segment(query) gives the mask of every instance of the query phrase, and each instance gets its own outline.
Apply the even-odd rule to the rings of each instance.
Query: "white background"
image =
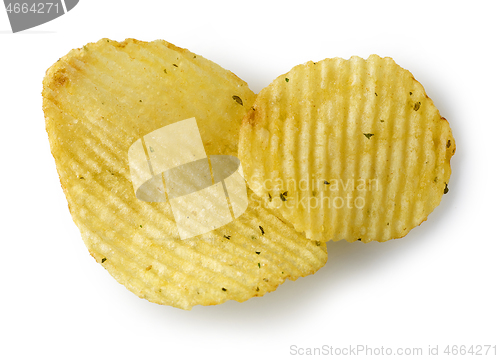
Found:
[[[0,358],[188,358],[195,357],[244,358],[293,358],[290,347],[343,347],[367,345],[373,348],[405,348],[438,346],[441,354],[447,345],[495,345],[500,357],[499,230],[498,144],[500,136],[499,9],[498,2],[459,2],[315,1],[297,3],[265,1],[110,1],[82,0],[73,10],[61,18],[22,33],[11,34],[6,12],[0,7],[0,77],[1,163]],[[163,39],[202,55],[239,75],[256,92],[298,63],[332,57],[367,56],[372,53],[392,57],[415,75],[451,126],[458,148],[452,160],[450,191],[427,221],[404,238],[381,244],[329,243],[329,262],[317,274],[284,284],[273,293],[241,303],[231,302],[211,307],[195,307],[191,312],[152,304],[131,294],[90,257],[70,216],[50,152],[42,109],[42,79],[46,69],[71,49],[104,37],[120,40],[131,37],[143,40]]]

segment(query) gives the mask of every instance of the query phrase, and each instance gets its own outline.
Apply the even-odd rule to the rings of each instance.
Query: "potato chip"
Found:
[[[259,93],[252,108],[244,119],[240,134],[239,155],[249,187],[268,202],[269,207],[279,209],[298,231],[305,231],[308,237],[316,240],[383,241],[404,236],[413,228],[425,221],[447,191],[451,173],[450,160],[455,151],[455,144],[449,124],[439,113],[419,82],[415,80],[410,72],[400,67],[391,59],[372,55],[367,60],[357,57],[346,60],[335,58],[296,66],[288,73],[279,77]]]
[[[173,211],[168,201],[150,202],[137,198],[129,166],[152,165],[153,158],[129,164],[129,150],[135,142],[140,150],[149,133],[188,119],[195,118],[207,156],[218,155],[233,156],[237,154],[238,136],[240,121],[255,99],[255,95],[241,79],[210,61],[164,41],[142,42],[130,39],[120,42],[104,39],[72,51],[49,69],[44,80],[43,105],[51,149],[72,216],[92,256],[119,282],[140,297],[156,303],[187,309],[195,305],[210,305],[232,300],[241,301],[270,292],[287,279],[294,279],[313,273],[325,264],[327,257],[325,244],[310,241],[262,205],[262,201],[249,190],[248,207],[236,220],[208,232],[186,239],[180,238]]]

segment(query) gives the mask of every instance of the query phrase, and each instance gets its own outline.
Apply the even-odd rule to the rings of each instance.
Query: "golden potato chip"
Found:
[[[372,55],[366,60],[356,57],[346,60],[335,58],[296,66],[288,73],[279,77],[259,93],[251,110],[244,119],[240,134],[239,155],[249,187],[268,202],[269,207],[280,209],[284,217],[292,223],[298,231],[305,231],[308,237],[316,240],[383,241],[404,236],[413,228],[423,222],[440,202],[451,174],[450,159],[455,151],[455,143],[448,123],[439,113],[419,82],[415,80],[410,72],[400,67],[391,59]]]
[[[237,217],[235,202],[231,202],[231,184],[228,180],[216,179],[219,193],[229,192],[222,204],[232,209],[235,220],[207,232],[181,240],[174,210],[166,197],[160,202],[147,196],[156,189],[161,193],[179,189],[161,174],[152,178],[156,182],[145,191],[140,181],[134,183],[131,173],[139,180],[148,183],[140,169],[168,159],[153,155],[156,146],[162,146],[155,134],[182,121],[198,127],[204,151],[200,156],[213,162],[211,176],[217,177],[214,158],[218,156],[235,156],[237,152],[239,123],[255,99],[255,95],[241,79],[210,61],[164,41],[142,42],[130,39],[120,42],[104,39],[72,51],[49,69],[44,80],[43,105],[51,149],[72,216],[92,256],[108,270],[115,279],[137,295],[152,302],[188,309],[195,305],[213,305],[229,300],[243,301],[273,290],[287,279],[293,279],[313,273],[325,264],[327,257],[325,244],[311,242],[262,205],[262,201],[250,191],[247,210]],[[170,133],[171,141],[184,145]],[[194,214],[199,209],[187,208]]]

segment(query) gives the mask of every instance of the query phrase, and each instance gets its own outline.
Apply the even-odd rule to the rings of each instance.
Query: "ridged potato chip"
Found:
[[[232,300],[241,301],[270,292],[287,279],[294,279],[313,273],[325,264],[327,257],[325,244],[310,241],[262,205],[262,201],[249,190],[248,209],[234,221],[210,232],[187,239],[180,239],[171,207],[168,202],[148,202],[140,200],[135,195],[128,162],[128,151],[132,144],[154,130],[190,118],[196,118],[206,154],[236,156],[240,121],[255,99],[255,95],[241,79],[210,61],[164,41],[142,42],[130,39],[120,42],[104,39],[69,52],[49,69],[43,82],[43,106],[51,149],[72,216],[92,256],[119,282],[140,297],[156,303],[187,309],[195,305],[210,305]]]
[[[337,58],[297,65],[288,73],[279,77],[259,93],[252,108],[244,119],[240,134],[239,156],[249,187],[268,202],[269,207],[279,209],[298,231],[305,231],[308,237],[315,240],[383,241],[404,236],[413,228],[426,220],[448,189],[447,185],[451,174],[450,160],[455,151],[455,144],[448,121],[442,117],[420,83],[416,81],[410,72],[397,65],[392,59],[372,55],[366,60],[355,56],[348,60]]]

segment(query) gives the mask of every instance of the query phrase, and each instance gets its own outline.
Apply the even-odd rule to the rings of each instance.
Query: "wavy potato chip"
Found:
[[[235,220],[221,227],[181,241],[170,202],[147,202],[136,198],[129,168],[128,151],[132,144],[158,128],[195,117],[207,155],[236,155],[240,121],[255,100],[255,95],[241,79],[210,61],[164,41],[142,42],[130,39],[120,42],[104,39],[69,52],[49,69],[43,82],[43,106],[51,149],[72,216],[92,256],[119,282],[140,297],[156,303],[187,309],[195,305],[210,305],[232,300],[241,301],[270,292],[287,279],[294,279],[313,273],[324,265],[327,259],[326,245],[308,240],[263,205],[263,201],[249,191],[248,209]]]
[[[372,55],[367,60],[357,57],[346,60],[335,58],[296,66],[288,73],[279,77],[259,93],[252,108],[244,119],[240,134],[239,155],[249,187],[265,200],[270,208],[279,208],[285,218],[292,223],[298,231],[305,231],[308,237],[316,240],[383,241],[404,236],[413,228],[426,220],[448,189],[447,185],[451,174],[450,160],[455,151],[455,144],[449,124],[440,114],[420,83],[415,80],[410,72],[400,67],[391,59]]]

